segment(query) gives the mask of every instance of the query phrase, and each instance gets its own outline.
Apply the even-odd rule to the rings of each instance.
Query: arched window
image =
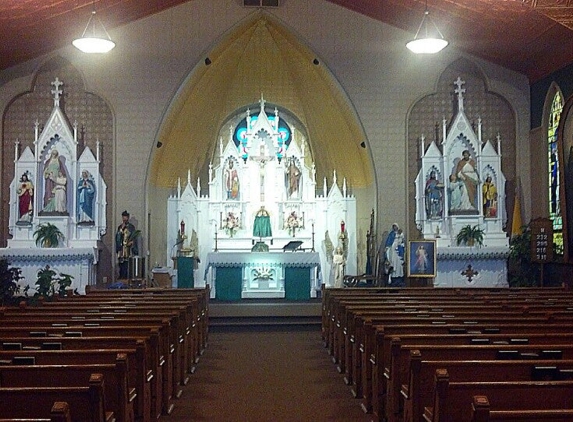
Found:
[[[557,141],[559,121],[563,107],[563,99],[561,94],[558,90],[554,96],[552,101],[548,123],[548,131],[547,135],[548,149],[548,161],[549,187],[549,216],[553,223],[555,251],[558,254],[563,254],[563,232],[562,234],[563,225],[560,200],[560,179],[559,177],[560,171]]]

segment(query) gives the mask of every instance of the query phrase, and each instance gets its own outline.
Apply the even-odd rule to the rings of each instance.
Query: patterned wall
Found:
[[[414,182],[421,164],[419,148],[421,135],[425,136],[426,147],[430,142],[435,140],[439,146],[442,141],[442,120],[451,121],[458,109],[454,83],[458,76],[465,82],[464,105],[464,110],[467,116],[475,125],[474,130],[477,134],[477,124],[480,117],[482,122],[482,141],[491,140],[495,148],[498,132],[501,138],[502,160],[502,170],[507,180],[506,187],[506,209],[510,220],[513,208],[516,172],[516,124],[513,110],[507,101],[499,95],[488,90],[487,82],[482,72],[471,62],[465,59],[459,59],[445,69],[438,82],[436,92],[419,100],[412,109],[408,122],[408,161],[407,165],[408,179],[408,206],[410,215],[415,215],[415,187]],[[411,237],[419,233],[415,226],[414,218],[409,220]],[[512,224],[508,219],[508,228]]]
[[[4,113],[3,124],[2,179],[8,182],[14,178],[14,149],[16,140],[20,141],[20,153],[28,146],[34,153],[34,131],[36,119],[41,129],[49,117],[54,105],[51,82],[57,77],[64,83],[60,106],[69,119],[71,125],[78,123],[78,157],[87,145],[96,155],[96,141],[100,141],[101,172],[108,186],[107,211],[107,221],[111,221],[111,191],[113,176],[113,117],[109,105],[97,95],[86,91],[81,75],[69,62],[57,56],[43,65],[37,72],[30,91],[22,93],[11,101]],[[3,209],[0,225],[2,232],[2,239],[8,238],[9,202],[10,198],[9,183],[4,183],[1,189]],[[103,238],[104,245],[101,259],[100,270],[105,274],[111,272],[111,253],[113,245],[113,232]]]

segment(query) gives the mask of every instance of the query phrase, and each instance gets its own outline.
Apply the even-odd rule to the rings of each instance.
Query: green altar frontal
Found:
[[[215,292],[215,299],[226,301],[237,301],[250,298],[281,298],[289,300],[306,300],[315,296],[315,292],[319,287],[318,275],[320,271],[320,263],[319,254],[315,252],[214,252],[208,254],[205,274],[205,278]]]

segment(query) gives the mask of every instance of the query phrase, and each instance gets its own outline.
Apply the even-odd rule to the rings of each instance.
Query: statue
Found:
[[[397,223],[393,223],[391,230],[388,235],[384,244],[384,268],[386,274],[390,274],[391,270],[391,263],[390,259],[391,259],[390,253],[395,239],[399,229],[400,229]]]
[[[253,228],[253,236],[262,238],[263,237],[272,237],[272,232],[270,220],[270,216],[268,212],[263,205],[260,209],[256,214],[254,223]]]
[[[301,174],[300,169],[296,165],[295,161],[291,157],[289,166],[287,168],[287,191],[288,193],[287,198],[297,197],[299,190],[299,185]]]
[[[93,210],[95,191],[96,191],[94,179],[87,170],[83,170],[81,174],[81,178],[78,183],[77,187],[78,195],[78,223],[94,223],[94,214]]]
[[[334,274],[334,287],[339,288],[343,287],[343,283],[345,270],[346,261],[342,247],[337,247],[334,252],[333,257],[333,264],[335,269]]]
[[[398,228],[396,232],[391,245],[388,250],[388,260],[390,264],[389,276],[388,284],[391,284],[396,287],[400,286],[400,287],[404,286],[404,263],[405,241],[402,229]]]
[[[66,189],[67,182],[66,169],[57,149],[53,149],[50,154],[50,158],[45,163],[43,175],[45,181],[43,209],[44,212],[56,212],[62,214],[67,213],[67,202]]]
[[[458,162],[451,176],[455,176],[455,180],[450,176],[450,185],[454,184],[454,188],[459,188],[460,192],[460,201],[455,204],[452,200],[451,207],[451,211],[460,211],[477,210],[476,201],[477,203],[477,187],[479,182],[479,178],[476,169],[475,161],[471,158],[469,150],[464,150],[462,153],[462,157]],[[467,195],[467,202],[464,200]]]
[[[31,222],[33,215],[33,209],[34,187],[32,183],[29,179],[29,172],[24,172],[26,173],[22,174],[17,192],[18,198],[18,207],[19,211],[18,216],[18,222],[21,223],[26,224]]]
[[[119,279],[128,279],[128,266],[129,258],[138,255],[137,237],[139,233],[133,224],[129,222],[130,215],[126,210],[122,214],[122,223],[118,226],[115,237],[116,245],[116,250],[119,266]]]
[[[234,166],[233,160],[229,159],[228,166],[225,170],[225,184],[227,196],[227,199],[234,199],[232,200],[238,199],[240,186],[239,180],[238,173]]]
[[[429,178],[426,182],[425,190],[426,204],[425,202],[426,212],[427,219],[441,218],[443,210],[443,185],[437,180],[435,171],[431,171]]]
[[[497,187],[493,184],[491,176],[488,175],[482,187],[483,201],[483,211],[484,217],[488,218],[497,217]]]

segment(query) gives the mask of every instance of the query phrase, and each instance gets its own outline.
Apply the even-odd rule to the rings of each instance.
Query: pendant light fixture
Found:
[[[407,43],[406,46],[409,50],[417,54],[434,54],[442,50],[449,44],[429,15],[429,12],[426,0],[425,10],[422,21],[413,40]]]
[[[115,43],[111,39],[103,24],[96,14],[95,5],[95,0],[93,1],[93,9],[90,17],[81,37],[73,40],[72,44],[81,51],[85,53],[107,53],[115,47]]]

